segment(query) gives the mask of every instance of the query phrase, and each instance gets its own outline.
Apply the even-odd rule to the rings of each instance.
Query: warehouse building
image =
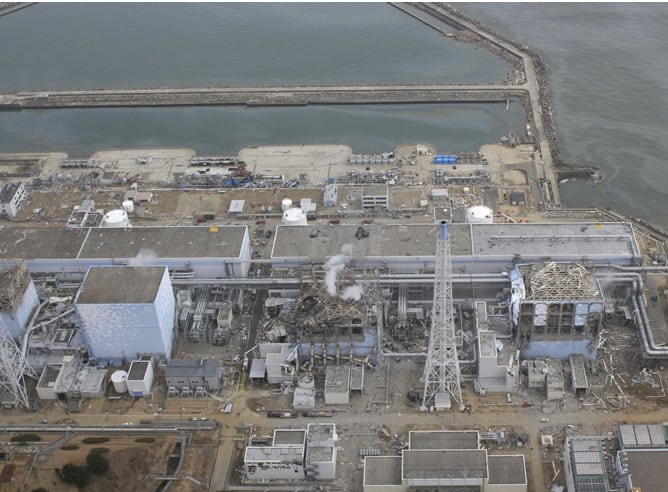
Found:
[[[453,224],[449,226],[453,273],[497,273],[510,270],[518,263],[542,262],[547,258],[555,262],[582,262],[604,266],[612,264],[626,266],[641,264],[641,257],[632,226],[626,223],[523,223],[519,224]],[[277,227],[271,257],[275,265],[294,266],[308,264],[340,254],[343,245],[352,245],[351,267],[373,267],[386,268],[393,272],[417,273],[432,269],[436,250],[437,225],[389,225],[369,224],[362,227],[364,234],[359,233],[359,225],[342,225],[333,226]]]
[[[204,396],[208,393],[217,393],[221,391],[223,371],[219,361],[215,359],[172,359],[167,364],[165,371],[168,396],[187,395]]]
[[[606,467],[603,443],[603,438],[597,437],[571,437],[566,439],[564,450],[564,465],[568,492],[609,492],[611,488]]]
[[[91,356],[97,359],[134,359],[143,354],[151,354],[157,357],[167,359],[171,358],[175,311],[175,299],[167,269],[163,267],[127,267],[94,267],[89,270],[75,299],[75,308],[81,322],[84,336]]]
[[[523,455],[488,455],[487,449],[480,449],[478,431],[449,431],[409,431],[409,444],[407,449],[402,450],[402,456],[367,456],[364,461],[363,488],[364,492],[388,491],[393,492],[405,492],[424,489],[437,490],[498,491],[527,492],[527,479],[525,462]]]
[[[25,260],[31,274],[78,275],[81,279],[89,267],[126,265],[165,266],[173,273],[188,274],[196,279],[205,278],[243,277],[247,275],[250,264],[250,240],[247,226],[220,226],[212,227],[189,226],[183,227],[84,228],[70,229],[17,229],[5,228],[0,239],[0,266],[14,264],[19,259]]]
[[[268,445],[260,446],[253,445],[247,446],[244,455],[244,468],[243,477],[246,482],[302,481],[307,479],[314,480],[333,480],[336,475],[336,461],[337,453],[336,444],[338,439],[335,424],[309,424],[306,429],[275,429],[271,441]]]

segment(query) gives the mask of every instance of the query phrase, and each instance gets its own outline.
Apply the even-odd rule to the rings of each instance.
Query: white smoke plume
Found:
[[[343,270],[348,262],[350,261],[352,253],[352,245],[346,244],[341,247],[341,254],[332,257],[325,263],[323,267],[326,273],[325,276],[325,289],[330,296],[335,296],[337,293],[336,281],[339,272]]]
[[[136,257],[130,260],[128,264],[130,266],[152,266],[158,263],[159,258],[155,251],[150,249],[142,248],[139,252]]]
[[[342,300],[353,301],[359,301],[364,293],[362,286],[360,284],[356,284],[351,286],[344,288],[340,296]]]

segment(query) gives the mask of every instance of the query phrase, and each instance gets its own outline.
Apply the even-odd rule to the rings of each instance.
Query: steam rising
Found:
[[[343,289],[340,297],[344,300],[350,300],[359,301],[363,294],[363,289],[361,285],[355,284],[356,285],[349,286]]]
[[[142,248],[139,252],[136,257],[130,260],[128,264],[130,266],[152,266],[158,263],[159,258],[155,251],[146,248]]]
[[[323,267],[326,273],[325,276],[325,289],[330,296],[335,296],[337,293],[336,280],[339,272],[343,270],[348,262],[350,261],[352,252],[352,247],[350,244],[342,245],[341,254],[332,257],[325,263]]]
[[[329,296],[337,296],[337,287],[336,283],[338,274],[342,271],[352,258],[353,248],[351,244],[346,244],[341,247],[341,254],[332,257],[325,263],[323,267],[325,271],[325,289]],[[349,301],[359,301],[363,294],[363,289],[361,285],[357,284],[344,288],[340,294],[341,299]]]

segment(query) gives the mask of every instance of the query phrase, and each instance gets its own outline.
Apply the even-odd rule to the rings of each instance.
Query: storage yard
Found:
[[[198,155],[191,149],[106,150],[88,157],[59,154],[14,154],[0,157],[4,217],[0,237],[0,432],[0,490],[70,490],[62,475],[66,464],[84,465],[93,448],[109,457],[110,468],[102,475],[91,475],[86,490],[306,490],[311,491],[506,490],[531,491],[658,490],[668,445],[666,390],[668,279],[665,234],[604,209],[568,210],[559,205],[551,134],[538,109],[544,101],[531,56],[440,6],[398,6],[434,28],[475,34],[516,60],[519,79],[507,86],[525,91],[532,116],[525,135],[499,135],[499,141],[467,153],[413,142],[375,154],[357,154],[346,145],[247,147],[235,155]],[[109,94],[101,90],[99,104],[146,104],[146,93]],[[67,104],[42,95],[16,94],[0,103],[34,105]],[[295,103],[268,88],[249,103]],[[194,103],[183,94],[164,90],[168,104]],[[56,93],[90,106],[92,95]],[[225,89],[226,97],[242,97],[244,90]],[[400,87],[403,98],[420,90]],[[205,90],[194,91],[200,104]]]

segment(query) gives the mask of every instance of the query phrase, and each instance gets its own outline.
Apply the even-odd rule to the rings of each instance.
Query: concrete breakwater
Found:
[[[22,91],[0,95],[0,109],[9,110],[87,107],[213,105],[296,105],[319,104],[392,104],[415,103],[478,102],[502,102],[514,98],[524,99],[527,95],[526,88],[499,84],[484,85],[385,85],[351,86],[220,87],[198,88],[101,89],[68,91]]]
[[[28,7],[36,3],[22,3],[8,2],[0,3],[0,16],[2,16],[10,14]]]
[[[474,19],[469,17],[451,5],[440,3],[439,6],[452,14],[461,18],[483,30],[495,37],[523,52],[530,57],[535,68],[536,79],[539,89],[539,103],[541,111],[540,117],[543,121],[545,136],[550,143],[550,153],[555,166],[565,166],[566,164],[561,160],[556,129],[556,123],[553,117],[550,99],[550,90],[549,81],[547,75],[547,67],[540,55],[534,51],[498,33]]]

